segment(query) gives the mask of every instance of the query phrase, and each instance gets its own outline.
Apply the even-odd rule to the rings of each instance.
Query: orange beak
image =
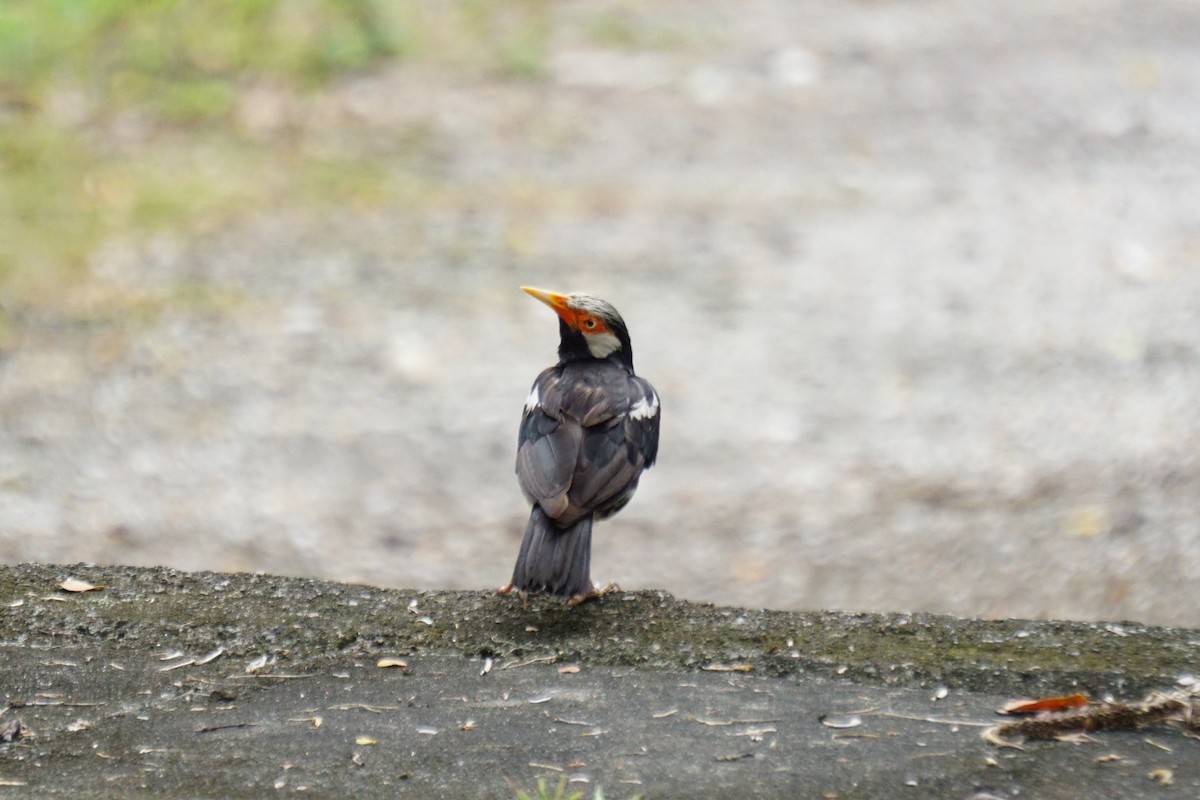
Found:
[[[568,306],[568,296],[554,292],[539,289],[523,285],[522,290],[551,307],[567,324],[578,328],[576,321],[578,315],[576,311]]]

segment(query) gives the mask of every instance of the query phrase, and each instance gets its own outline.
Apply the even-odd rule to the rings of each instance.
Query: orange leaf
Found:
[[[1034,700],[1015,700],[1005,704],[998,713],[1013,715],[1030,714],[1049,711],[1059,711],[1086,706],[1089,702],[1087,696],[1081,693],[1076,693],[1069,695],[1041,698]]]

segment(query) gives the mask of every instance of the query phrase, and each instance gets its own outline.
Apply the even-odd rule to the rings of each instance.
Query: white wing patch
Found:
[[[525,402],[524,408],[526,415],[539,406],[540,398],[537,386],[535,385],[532,389]]]
[[[656,393],[651,391],[649,399],[643,397],[629,409],[629,418],[636,420],[653,418],[659,412],[659,399]]]

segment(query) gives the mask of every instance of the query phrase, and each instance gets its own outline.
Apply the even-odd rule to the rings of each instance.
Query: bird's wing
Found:
[[[520,427],[516,467],[519,483],[527,497],[541,506],[549,517],[558,518],[568,508],[567,494],[578,458],[582,436],[582,429],[578,421],[562,413],[558,371],[551,369],[542,373],[535,382],[528,399]]]
[[[567,524],[587,513],[613,514],[631,497],[641,471],[653,464],[657,454],[659,426],[659,398],[649,383],[619,368],[582,370],[550,368],[537,377],[529,396],[520,428],[516,472],[525,495],[561,524]]]
[[[572,507],[614,514],[629,499],[642,471],[654,463],[657,453],[659,425],[659,400],[651,385],[642,379],[626,375],[627,385],[608,394],[616,411],[599,424],[584,427],[579,457],[572,479],[569,496]]]
[[[645,468],[649,468],[655,463],[657,455],[661,414],[659,397],[649,382],[641,378],[634,377],[633,382],[637,388],[628,415],[630,420],[626,430],[630,447],[639,453]]]

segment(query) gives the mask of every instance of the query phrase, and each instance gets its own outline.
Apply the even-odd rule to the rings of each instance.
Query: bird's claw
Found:
[[[496,590],[495,595],[498,596],[505,596],[514,591],[515,587],[514,583],[510,582]],[[528,593],[523,590],[517,590],[523,609],[528,607]]]
[[[599,598],[614,591],[620,591],[619,585],[614,582],[610,582],[602,586],[596,583],[589,591],[571,596],[566,602],[567,607],[574,607],[586,601]]]
[[[596,584],[588,591],[573,595],[565,601],[565,606],[571,608],[590,600],[597,599],[614,591],[619,591],[620,587],[615,581],[602,585]],[[527,609],[529,593],[523,590],[517,590],[514,584],[511,582],[494,591],[496,596],[505,596],[515,591],[521,599],[522,607]]]

